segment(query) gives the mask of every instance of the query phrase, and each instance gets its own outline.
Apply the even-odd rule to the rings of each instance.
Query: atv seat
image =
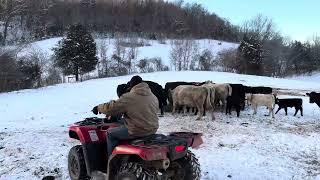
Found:
[[[184,140],[176,137],[166,136],[162,134],[155,134],[153,135],[148,136],[140,138],[139,138],[129,141],[129,144],[136,146],[150,146],[154,145],[161,146],[168,146],[174,144],[187,142]]]
[[[142,144],[143,143],[147,141],[151,141],[160,140],[167,138],[165,135],[159,134],[155,134],[151,135],[143,137],[134,138],[134,139],[129,141],[129,144],[134,145]]]

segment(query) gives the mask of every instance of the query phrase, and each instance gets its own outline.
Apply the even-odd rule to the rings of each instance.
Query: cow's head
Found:
[[[310,93],[306,93],[306,95],[310,97],[309,103],[310,102],[311,103],[315,103],[317,94],[316,92],[312,92]]]
[[[124,94],[128,92],[130,92],[130,88],[129,85],[125,84],[120,84],[119,86],[118,84],[117,90],[117,94],[119,98]]]

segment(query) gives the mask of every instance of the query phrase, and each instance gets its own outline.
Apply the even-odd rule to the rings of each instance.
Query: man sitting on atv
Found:
[[[98,113],[102,113],[108,116],[115,116],[124,115],[124,126],[116,128],[110,129],[108,132],[107,146],[108,156],[110,156],[113,150],[118,144],[120,140],[132,139],[151,135],[156,133],[159,127],[157,112],[159,107],[157,98],[151,91],[147,83],[142,82],[142,78],[139,76],[133,76],[129,83],[131,90],[127,93],[121,96],[118,100],[107,103],[101,104],[93,108],[92,112],[97,115]]]

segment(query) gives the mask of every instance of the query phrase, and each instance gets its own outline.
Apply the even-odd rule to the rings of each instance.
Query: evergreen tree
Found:
[[[96,44],[91,34],[80,24],[71,26],[68,32],[67,37],[61,40],[58,47],[54,48],[56,59],[57,66],[60,67],[65,75],[75,75],[77,82],[79,79],[79,74],[81,75],[88,72],[93,71],[96,67],[98,60],[96,56]]]
[[[245,36],[244,37],[238,49],[238,55],[241,56],[241,64],[243,67],[243,69],[241,73],[258,75],[262,75],[263,73],[263,47],[261,41],[253,37],[247,38],[249,37]]]
[[[213,56],[211,52],[212,51],[206,50],[204,50],[202,54],[199,58],[199,70],[204,71],[208,71],[212,70],[213,66]]]

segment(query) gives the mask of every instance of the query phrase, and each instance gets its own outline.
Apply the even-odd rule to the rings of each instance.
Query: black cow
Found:
[[[120,99],[120,95],[121,96],[126,93],[130,91],[129,85],[127,84],[121,84],[117,86],[117,94]]]
[[[151,89],[152,93],[157,97],[159,103],[159,107],[162,115],[164,114],[163,108],[166,104],[167,106],[167,99],[164,90],[160,84],[150,81],[142,81],[148,84],[150,89]],[[129,92],[131,90],[129,84],[128,86],[128,82],[127,84],[122,84],[118,85],[117,90],[118,97],[119,97],[125,93]]]
[[[235,108],[237,113],[237,117],[239,117],[240,113],[241,107],[244,107],[245,101],[245,93],[246,87],[241,84],[230,84],[230,85],[232,88],[232,95],[227,97],[226,116],[229,113],[231,116],[231,109],[234,108]]]
[[[261,87],[255,87],[245,86],[245,93],[256,94],[272,94],[273,89],[270,87],[265,87],[259,86]]]
[[[293,107],[295,108],[295,112],[294,116],[296,116],[297,112],[300,110],[301,116],[303,116],[303,111],[302,104],[303,102],[301,98],[296,98],[280,99],[276,98],[275,104],[277,104],[279,106],[278,109],[275,114],[276,114],[282,109],[286,110],[285,111],[286,116],[287,115],[287,111],[288,107],[292,108]]]
[[[307,93],[307,96],[311,97],[310,98],[309,102],[312,103],[316,103],[320,108],[320,93],[312,92],[311,93]]]

